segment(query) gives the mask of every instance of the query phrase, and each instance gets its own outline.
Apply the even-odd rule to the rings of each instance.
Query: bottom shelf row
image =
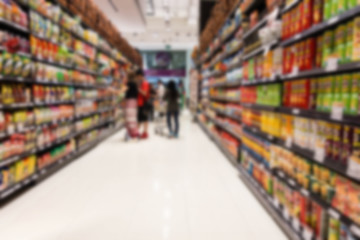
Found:
[[[86,151],[90,149],[95,145],[107,137],[120,130],[123,125],[119,118],[115,125],[103,126],[102,128],[96,129],[81,135],[79,137],[70,139],[68,141],[58,145],[49,150],[39,153],[34,152],[33,154],[20,159],[12,164],[2,168],[0,168],[0,200],[5,199],[14,193],[22,189],[26,186],[45,177],[68,162],[76,158]]]
[[[348,214],[351,218],[333,208],[332,205],[320,197],[318,197],[310,191],[303,188],[285,173],[275,168],[270,168],[259,161],[259,156],[244,145],[245,146],[238,145],[238,154],[231,154],[220,138],[215,135],[213,130],[210,130],[212,126],[208,127],[199,119],[200,125],[203,129],[215,142],[231,161],[235,161],[243,180],[259,199],[262,204],[274,218],[290,239],[317,240],[353,240],[360,239],[360,231],[359,226],[356,221],[359,211],[355,204],[351,204],[347,201],[346,207],[351,207]],[[359,201],[356,199],[349,199],[349,201]],[[238,156],[240,159],[237,163]],[[351,196],[349,192],[348,196]]]

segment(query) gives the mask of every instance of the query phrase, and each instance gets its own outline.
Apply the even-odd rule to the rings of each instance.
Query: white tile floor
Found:
[[[137,143],[122,143],[124,132],[118,133],[95,149],[7,205],[0,209],[0,240],[96,240],[100,239],[113,240],[236,240],[240,239],[263,240],[278,240],[287,239],[238,177],[238,173],[196,124],[192,124],[188,118],[182,121],[181,139],[177,140],[170,140],[154,136],[148,141]]]

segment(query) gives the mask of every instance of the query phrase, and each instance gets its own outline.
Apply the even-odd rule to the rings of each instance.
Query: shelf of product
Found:
[[[1,24],[7,25],[15,28],[16,29],[25,33],[27,32],[28,24],[28,22],[27,13],[22,10],[15,2],[9,1],[0,1],[0,19]]]
[[[210,104],[211,110],[215,111],[215,112],[226,116],[238,121],[241,121],[242,115],[242,106],[238,104],[230,103],[225,103],[227,104],[215,102],[211,102]]]
[[[301,224],[301,230],[305,227],[309,230],[312,236],[319,239],[329,239],[328,227],[331,227],[327,221],[328,217],[333,218],[342,223],[348,230],[347,234],[356,236],[356,226],[353,222],[360,223],[356,213],[358,206],[357,198],[347,197],[352,195],[357,196],[359,187],[328,169],[318,165],[298,156],[287,150],[245,131],[243,139],[242,158],[241,166],[261,184],[268,194],[272,195],[276,200],[275,207],[279,208],[281,204],[287,206],[288,210],[293,209],[294,206],[289,207],[286,202],[278,193],[279,187],[288,189],[302,197],[304,197],[320,206],[325,214],[324,221],[318,220],[311,224],[302,216],[309,211],[303,209],[299,211],[289,211],[287,216],[298,220]],[[317,226],[326,224],[325,231],[321,231]],[[344,189],[347,189],[348,193],[344,194]],[[294,196],[288,196],[289,200]],[[292,203],[297,204],[298,200]],[[272,174],[275,178],[271,178]],[[265,179],[264,174],[267,176]]]
[[[35,154],[30,156],[22,159],[13,164],[8,166],[4,168],[0,168],[0,195],[2,199],[4,194],[5,193],[16,185],[20,183],[31,176],[36,172],[36,158]]]
[[[204,61],[200,67],[203,71],[202,90],[209,94],[203,96],[203,101],[208,97],[211,101],[204,101],[199,118],[200,125],[226,155],[230,159],[241,157],[240,171],[244,181],[285,231],[290,239],[321,240],[360,239],[359,201],[360,175],[358,132],[360,125],[359,90],[359,34],[360,10],[358,2],[330,0],[321,1],[297,0],[285,1],[284,7],[279,1],[250,1],[241,1],[241,7],[244,24],[240,27],[242,37],[241,47],[228,59],[222,58],[222,53],[217,50]],[[231,155],[222,142],[228,138],[221,135],[222,131],[238,140],[239,155]],[[228,81],[232,78],[241,80],[238,84],[233,86]],[[219,50],[229,43],[219,43]],[[224,75],[215,75],[219,71]],[[236,121],[238,128],[233,128]]]
[[[68,142],[69,143],[58,145],[60,146],[55,147],[49,151],[39,155],[37,162],[37,168],[40,172],[41,174],[42,169],[43,169],[53,164],[59,160],[72,153],[76,150],[76,143],[74,139],[73,139]]]
[[[45,126],[44,128],[40,128],[38,129],[37,138],[37,148],[40,150],[44,150],[42,149],[48,148],[53,145],[69,139],[70,137],[74,132],[74,128],[73,124],[63,124],[61,125]]]
[[[0,137],[0,201],[32,183],[40,180],[90,148],[94,147],[101,140],[122,127],[124,121],[122,100],[123,96],[116,93],[123,84],[123,79],[127,73],[123,64],[128,62],[119,51],[114,49],[107,41],[96,32],[88,27],[76,16],[55,1],[0,0],[0,61]],[[80,140],[90,132],[96,133],[92,138],[80,147]]]
[[[217,129],[212,123],[208,123],[205,116],[202,115],[198,116],[198,117],[200,124],[203,130],[207,133],[210,138],[214,140],[214,141],[225,154],[226,154],[233,164],[237,164],[237,159],[239,142],[238,140],[228,133],[220,129]]]
[[[222,130],[224,130],[235,138],[239,140],[241,140],[241,135],[242,131],[241,124],[236,120],[231,119],[231,118],[220,116],[214,116],[213,112],[210,109],[206,115],[205,115],[207,119],[208,120],[212,122],[218,127]]]
[[[276,84],[271,84],[258,86],[244,87],[241,88],[241,102],[243,103],[256,104],[266,106],[276,107],[281,105],[281,94],[282,90],[281,88],[281,84],[278,84],[274,83]]]
[[[39,108],[34,109],[36,124],[39,125],[55,123],[65,121],[72,120],[74,115],[75,109],[73,105],[60,105],[56,106]]]

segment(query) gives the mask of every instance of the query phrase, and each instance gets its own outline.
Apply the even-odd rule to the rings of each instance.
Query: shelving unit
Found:
[[[115,79],[111,76],[104,76],[99,72],[100,66],[110,65],[118,67],[124,63],[123,59],[118,59],[117,56],[88,41],[74,32],[63,27],[58,22],[25,4],[20,0],[13,0],[28,16],[29,22],[31,19],[30,12],[35,12],[75,38],[95,49],[96,58],[91,60],[100,64],[96,71],[79,67],[74,64],[70,65],[40,58],[31,53],[20,52],[15,54],[29,59],[32,64],[41,63],[65,71],[77,71],[92,77],[92,81],[85,81],[70,77],[61,81],[53,79],[40,79],[36,77],[35,68],[28,77],[0,74],[0,88],[4,85],[18,86],[24,86],[29,89],[29,96],[20,101],[14,97],[13,101],[5,101],[0,104],[1,115],[8,114],[7,120],[12,114],[25,113],[25,117],[22,121],[12,122],[7,122],[4,128],[0,132],[0,147],[4,148],[5,142],[20,136],[25,139],[27,148],[17,152],[3,152],[0,161],[0,178],[16,173],[8,173],[12,169],[18,172],[22,162],[29,165],[28,170],[23,172],[24,176],[11,176],[15,179],[10,182],[6,179],[0,179],[0,200],[4,200],[14,194],[19,192],[32,183],[42,180],[92,148],[109,136],[115,133],[123,127],[122,98],[115,93],[117,85],[121,84],[122,79]],[[29,29],[4,19],[0,19],[0,25],[10,32],[29,40],[33,36],[61,46],[60,40],[55,42],[37,35],[29,23]],[[67,107],[72,110],[71,114],[67,113],[56,112],[48,121],[41,114],[42,109],[48,111],[57,107]],[[42,100],[37,99],[35,85],[53,89],[52,97],[48,96]],[[57,129],[63,126],[69,130],[69,134],[60,136],[59,134],[51,133],[51,137],[42,131],[46,129]],[[85,102],[91,104],[95,104],[97,110],[89,112],[82,112],[78,105]],[[98,97],[76,98],[74,93],[78,90],[88,95],[86,91],[95,91]],[[70,97],[64,97],[64,93],[55,95],[55,89],[61,88],[69,91],[70,87],[74,91]],[[58,154],[57,148],[68,148],[59,155],[54,155],[54,159],[41,159],[46,155],[54,151]],[[56,1],[49,3],[60,6],[62,11],[71,16],[74,16]],[[90,119],[94,122],[86,127],[77,127],[83,124],[83,120]],[[80,55],[89,62],[89,57],[69,48],[70,53]],[[107,56],[110,61],[101,63],[99,53]],[[42,133],[49,138],[40,142],[38,138]],[[111,82],[98,81],[97,78],[111,78]],[[0,51],[6,52],[6,48],[1,48]],[[40,164],[40,160],[49,162]],[[32,156],[34,161],[30,165],[31,160]],[[122,71],[123,77],[126,72]]]
[[[344,112],[347,105],[339,105],[339,99],[347,100],[346,96],[334,98],[326,111],[318,106],[321,102],[316,94],[321,94],[319,86],[312,83],[320,79],[333,79],[328,94],[341,94],[339,86],[344,89],[359,88],[360,81],[355,75],[360,69],[359,60],[353,57],[345,62],[322,60],[323,67],[314,64],[302,68],[297,66],[285,74],[284,63],[291,60],[284,60],[283,48],[298,47],[302,41],[317,37],[324,33],[337,28],[342,24],[359,17],[360,6],[355,6],[340,13],[334,13],[327,19],[309,26],[287,38],[281,36],[284,32],[273,33],[274,39],[260,42],[260,31],[277,21],[281,21],[290,11],[295,11],[305,0],[288,1],[283,5],[267,6],[268,1],[256,0],[248,1],[240,0],[236,7],[242,6],[241,20],[247,25],[240,24],[234,32],[244,32],[238,40],[242,47],[234,54],[241,54],[241,58],[231,68],[223,67],[228,64],[227,57],[216,57],[217,51],[229,41],[235,40],[233,36],[197,60],[199,71],[202,71],[202,91],[213,93],[202,95],[203,106],[198,116],[199,125],[227,157],[239,169],[241,178],[287,235],[290,239],[313,240],[325,240],[334,239],[338,240],[341,232],[343,239],[360,239],[360,220],[343,206],[349,208],[357,206],[356,202],[345,199],[342,195],[360,193],[360,167],[353,162],[355,131],[360,128],[360,107],[356,113],[351,114]],[[298,101],[315,99],[312,103],[305,106],[295,105],[287,94],[291,89],[285,86],[300,86],[301,81],[308,81],[309,95],[297,97]],[[228,133],[238,141],[238,154],[235,158],[224,144],[229,138]],[[242,134],[236,134],[225,122],[241,124]],[[316,215],[316,221],[311,224],[302,218],[303,213]],[[255,12],[261,16],[246,29],[239,30],[249,25],[250,15]],[[241,109],[243,116],[239,117],[229,113],[232,108]],[[233,71],[239,71],[239,81],[230,82]],[[343,76],[352,75],[350,82],[344,82],[345,77],[338,78],[332,76]],[[345,194],[340,189],[342,185],[351,186]],[[232,96],[238,91],[241,97],[231,98],[214,96]],[[307,166],[306,170],[295,165],[296,161]],[[265,70],[265,63],[271,56],[271,63]],[[301,206],[297,201],[302,201],[312,207]],[[223,75],[209,74],[219,69]],[[343,150],[347,143],[352,146],[349,151]],[[318,223],[322,223],[322,232],[317,227]],[[305,144],[315,138],[313,145]],[[337,50],[333,50],[331,57],[336,56]],[[319,124],[323,124],[325,130],[320,130]],[[303,140],[302,145],[298,144],[301,135]],[[321,178],[326,172],[330,177]],[[289,54],[297,54],[297,48]],[[324,49],[320,49],[323,58]],[[352,84],[358,80],[356,87]],[[338,11],[336,7],[330,11]],[[294,61],[296,65],[302,63]],[[350,135],[343,135],[350,131]],[[281,31],[285,28],[283,23]],[[287,200],[294,198],[293,202]],[[310,181],[305,181],[302,176]],[[358,90],[357,100],[360,94]]]

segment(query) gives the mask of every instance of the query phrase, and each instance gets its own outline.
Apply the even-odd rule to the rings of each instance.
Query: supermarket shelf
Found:
[[[279,112],[297,116],[299,116],[316,119],[328,121],[333,122],[337,122],[349,125],[354,125],[359,126],[360,124],[360,116],[356,115],[357,116],[345,115],[343,116],[341,120],[332,118],[331,113],[327,112],[320,112],[316,110],[308,110],[296,108],[286,107],[279,107]]]
[[[299,192],[303,195],[311,199],[316,202],[323,207],[329,215],[339,220],[343,223],[347,225],[351,232],[358,238],[360,238],[360,235],[358,231],[360,230],[360,226],[359,225],[355,223],[348,217],[343,214],[339,211],[334,208],[327,202],[322,199],[321,196],[317,195],[306,189],[296,182],[297,181],[286,174],[286,173],[281,170],[275,170],[275,176],[283,182],[285,183],[291,188]]]
[[[91,131],[96,129],[100,127],[110,123],[114,121],[113,119],[109,119],[111,120],[106,120],[96,124],[94,126],[78,131],[77,132],[75,135],[76,136],[78,136]]]
[[[13,194],[21,189],[22,189],[34,182],[38,179],[38,174],[34,174],[24,180],[21,181],[6,189],[1,192],[0,193],[0,200],[2,200]]]
[[[2,105],[0,103],[0,109],[3,110],[13,110],[25,108],[30,108],[34,107],[34,104],[32,103],[16,103],[12,104]]]
[[[238,103],[238,104],[242,103],[240,101],[240,99],[235,99],[224,97],[212,97],[210,96],[209,98],[214,101],[218,101],[227,102]]]
[[[24,57],[31,58],[31,57],[30,53],[22,52],[18,51],[14,53],[14,54]],[[6,52],[8,51],[6,47],[1,47],[0,45],[0,51],[6,51]]]
[[[256,110],[272,111],[276,111],[280,108],[279,107],[273,106],[268,106],[255,104],[247,103],[242,103],[243,108],[244,107],[249,108]]]
[[[0,75],[0,82],[10,82],[25,83],[30,82],[28,83],[33,83],[34,81],[30,78],[17,77],[9,76]]]
[[[242,120],[241,117],[237,116],[234,115],[229,113],[229,112],[222,110],[221,110],[214,108],[210,107],[212,108],[209,108],[217,113],[228,117],[239,122],[243,121]]]
[[[271,49],[277,45],[279,41],[277,40],[275,40],[266,45],[262,45],[252,51],[244,56],[243,59],[244,61],[253,57],[261,53],[267,49]]]
[[[57,120],[54,119],[54,120],[47,122],[41,123],[36,125],[38,129],[41,129],[45,127],[49,127],[55,125],[63,123],[69,123],[73,122],[74,118],[72,117],[70,118],[64,118]]]
[[[70,161],[72,158],[73,160],[76,154],[76,151],[73,152],[63,157],[51,164],[38,170],[38,174],[40,179],[43,179],[44,177],[49,175],[60,168],[65,165],[65,163]]]
[[[287,149],[296,154],[319,165],[323,166],[339,174],[344,177],[349,179],[359,184],[360,184],[360,176],[355,177],[347,175],[347,167],[344,165],[340,163],[334,163],[334,161],[325,158],[323,159],[316,159],[316,153],[313,151],[306,149],[303,148],[292,143],[285,143],[287,142],[280,140],[282,139],[277,139],[276,143],[280,146]]]
[[[213,63],[211,63],[207,69],[209,69],[213,67],[220,62],[221,62],[226,59],[231,57],[233,55],[238,53],[242,47],[240,44],[240,47],[235,48],[232,50],[222,53],[222,55],[217,58]]]
[[[266,24],[268,19],[268,15],[264,17],[255,25],[255,26],[243,34],[243,40],[247,39],[250,36]],[[255,0],[253,1],[257,1],[259,0]]]
[[[108,107],[110,108],[106,108],[102,109],[92,112],[84,114],[78,115],[76,116],[75,120],[80,120],[94,115],[110,111],[114,110],[117,107]]]
[[[50,143],[48,143],[45,145],[37,148],[37,153],[42,152],[49,149],[61,144],[62,144],[70,140],[76,136],[78,134],[69,134],[69,135],[58,139]]]
[[[35,102],[34,107],[49,106],[56,105],[60,105],[65,104],[63,105],[70,104],[75,104],[75,100],[65,100],[63,101],[58,101],[42,102]]]
[[[300,33],[299,33],[292,37],[288,39],[281,42],[281,46],[287,46],[299,41],[326,30],[340,23],[355,17],[359,15],[360,13],[360,6],[351,9],[328,20],[313,26],[306,30]]]
[[[5,166],[9,165],[18,161],[31,155],[36,153],[37,150],[35,148],[27,152],[13,156],[12,156],[0,161],[0,168],[4,167]]]
[[[10,196],[22,190],[31,184],[39,181],[45,179],[46,176],[50,175],[64,166],[69,162],[77,158],[90,149],[97,145],[98,143],[111,136],[118,131],[123,128],[123,124],[120,127],[116,128],[101,136],[85,146],[66,156],[60,159],[54,163],[36,172],[31,176],[20,182],[0,192],[0,199],[1,201],[6,199]],[[34,151],[23,157],[13,162],[13,163],[21,159],[31,155],[37,151]],[[1,161],[0,164],[4,164]]]
[[[92,70],[85,69],[77,67],[74,65],[69,65],[56,62],[51,60],[38,58],[36,57],[31,58],[36,62],[44,63],[45,64],[55,66],[60,68],[64,68],[69,70],[73,70],[82,72],[86,74],[92,75],[96,75],[96,76],[100,75],[100,74]],[[77,52],[76,54],[78,54]]]
[[[273,219],[280,227],[289,239],[296,240],[304,240],[313,239],[307,237],[308,233],[305,230],[298,226],[291,217],[287,219],[287,215],[284,211],[284,208],[270,195],[263,189],[261,185],[256,182],[240,164],[238,168],[240,175],[241,180],[243,181],[255,196],[257,199],[267,211]]]
[[[293,143],[289,143],[271,135],[263,132],[258,129],[254,127],[243,125],[243,130],[250,132],[261,138],[273,143],[284,148],[289,150],[294,153],[312,162],[325,167],[339,174],[344,177],[349,179],[359,184],[360,184],[360,176],[354,177],[347,174],[346,166],[340,163],[335,163],[327,158],[317,160],[315,152],[307,149],[302,148]]]
[[[237,140],[242,141],[241,136],[240,136],[236,133],[228,126],[224,125],[226,124],[221,123],[212,117],[207,114],[204,115],[209,119],[216,125],[235,137]]]
[[[20,33],[24,34],[28,34],[29,32],[30,31],[26,28],[20,25],[7,20],[2,18],[0,18],[0,25],[4,27],[11,28],[9,29],[15,30]]]
[[[293,0],[293,2],[285,6],[284,7],[281,12],[283,14],[287,12],[299,4],[302,0]]]
[[[214,71],[209,74],[208,75],[203,77],[203,79],[206,79],[214,77],[218,77],[225,74],[226,73],[218,70],[217,70],[215,71]]]
[[[243,82],[242,85],[245,86],[252,86],[263,85],[267,84],[278,83],[283,82],[277,77],[273,77],[275,78],[268,78],[252,80],[247,82]]]
[[[22,129],[13,131],[6,131],[2,133],[0,133],[0,139],[8,138],[9,137],[15,134],[22,134],[36,129],[35,127],[31,126],[29,127],[23,127]]]
[[[250,126],[243,124],[243,130],[247,131],[256,135],[261,138],[269,141],[270,142],[275,143],[277,139],[273,136],[269,134],[263,132],[258,129],[258,128]]]
[[[240,80],[238,81],[224,82],[212,84],[207,87],[213,88],[222,87],[236,87],[241,86],[241,82]]]
[[[343,64],[339,64],[336,68],[329,69],[321,68],[317,68],[305,71],[297,72],[299,73],[285,75],[281,76],[282,81],[283,80],[289,80],[302,78],[311,77],[321,76],[324,75],[338,73],[356,71],[358,71],[360,67],[360,61],[355,62]]]
[[[223,146],[221,142],[218,138],[217,136],[216,136],[207,129],[201,121],[198,121],[199,124],[202,130],[207,134],[209,138],[215,142],[215,143],[219,148],[225,155],[230,162],[234,165],[238,164],[237,163],[237,160],[235,156],[234,156]]]
[[[232,64],[227,68],[227,72],[228,72],[235,69],[239,68],[243,68],[242,67],[243,62],[241,60],[240,62],[233,64]]]

